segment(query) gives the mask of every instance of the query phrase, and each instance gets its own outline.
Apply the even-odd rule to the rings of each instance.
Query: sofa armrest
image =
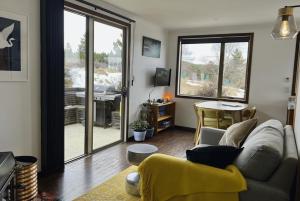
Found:
[[[202,127],[200,131],[200,142],[201,144],[218,145],[219,142],[225,132],[225,130],[213,128],[207,127]]]
[[[293,130],[291,126],[286,126],[285,129],[285,134],[284,157],[282,160],[280,165],[273,174],[271,178],[267,181],[269,185],[283,190],[284,192],[289,193],[293,187],[293,183],[295,182],[297,176],[296,176],[298,160],[297,147],[296,148],[295,136]]]
[[[289,201],[289,194],[283,191],[282,189],[278,188],[272,187],[265,182],[255,181],[256,180],[247,179],[247,190],[239,193],[239,200],[242,201],[252,201],[256,200],[263,201]]]

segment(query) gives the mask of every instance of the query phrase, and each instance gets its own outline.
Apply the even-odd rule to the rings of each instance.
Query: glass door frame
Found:
[[[88,17],[89,19],[89,25],[90,27],[89,32],[90,30],[89,37],[93,39],[91,40],[90,41],[89,48],[89,52],[95,53],[94,52],[94,41],[95,37],[94,35],[95,31],[94,30],[94,26],[95,22],[101,23],[107,25],[121,29],[123,34],[122,42],[123,46],[122,51],[122,89],[126,88],[126,90],[128,89],[127,82],[126,78],[128,77],[126,74],[127,67],[126,62],[127,58],[127,38],[126,27],[125,27],[113,22],[105,20],[105,19],[97,17]],[[89,153],[94,153],[98,151],[100,151],[107,148],[124,141],[124,133],[125,135],[124,129],[123,129],[125,125],[123,121],[124,117],[126,116],[124,108],[126,108],[125,104],[124,103],[127,98],[127,94],[123,94],[121,98],[121,108],[120,106],[121,112],[120,110],[121,114],[120,136],[120,140],[104,146],[96,148],[93,148],[93,141],[94,143],[93,134],[94,134],[93,129],[93,123],[92,121],[91,134],[89,132],[88,136],[92,136],[91,142],[92,140],[92,147],[87,150],[91,152]],[[94,79],[94,55],[93,53],[89,59],[89,69],[90,67],[89,73],[91,73],[89,79],[91,88],[91,92],[89,93],[94,93],[94,83],[93,85]],[[92,117],[95,117],[94,112],[95,112],[94,108],[95,104],[90,104],[92,105],[92,107],[88,109],[92,109]],[[89,98],[92,94],[89,94]],[[88,102],[91,103],[90,99]]]
[[[86,62],[86,89],[85,93],[86,97],[85,106],[85,128],[84,155],[79,156],[64,162],[66,163],[71,162],[77,159],[84,157],[102,150],[112,146],[119,143],[126,141],[128,137],[128,127],[129,105],[130,63],[131,24],[123,21],[74,4],[69,2],[65,2],[65,10],[77,14],[82,15],[86,17]],[[122,69],[122,87],[121,110],[121,115],[120,140],[110,144],[93,150],[93,128],[94,106],[93,102],[94,96],[94,87],[93,89],[94,75],[94,21],[98,22],[122,29],[123,31]]]

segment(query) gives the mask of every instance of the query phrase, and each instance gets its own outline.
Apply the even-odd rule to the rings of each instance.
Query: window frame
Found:
[[[230,34],[196,35],[178,36],[177,47],[177,59],[176,74],[175,97],[178,98],[186,98],[195,99],[210,100],[231,101],[235,102],[248,103],[249,99],[251,72],[252,56],[253,46],[254,32],[250,33],[238,33]],[[221,44],[220,53],[219,69],[218,80],[218,86],[217,97],[194,96],[192,95],[180,95],[180,86],[181,64],[182,60],[181,59],[182,53],[181,49],[183,40],[187,41],[183,44],[188,44],[188,43],[192,44],[219,43]],[[248,46],[247,65],[245,83],[245,98],[239,98],[222,96],[223,73],[224,71],[224,60],[225,44],[232,42],[248,42]]]

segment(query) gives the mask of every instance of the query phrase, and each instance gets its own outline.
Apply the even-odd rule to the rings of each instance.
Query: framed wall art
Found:
[[[15,14],[10,12],[0,11],[0,81],[28,81],[28,30],[27,17],[25,16]]]
[[[160,58],[161,42],[161,41],[150,38],[143,36],[143,40],[142,55],[144,56],[156,58]]]

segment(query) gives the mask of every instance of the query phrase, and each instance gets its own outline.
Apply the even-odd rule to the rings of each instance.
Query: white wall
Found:
[[[13,151],[15,155],[33,155],[40,158],[40,115],[40,37],[40,0],[7,0],[5,1],[0,1],[0,7],[2,11],[10,12],[22,15],[28,16],[28,59],[29,81],[25,82],[0,82],[0,151]]]
[[[156,98],[161,98],[164,91],[164,87],[156,87],[155,90],[152,86],[153,82],[152,78],[155,73],[156,67],[166,67],[166,50],[167,36],[167,32],[162,29],[161,28],[141,19],[137,19],[136,25],[136,29],[134,35],[134,53],[132,74],[134,77],[134,85],[130,87],[130,95],[129,118],[130,122],[137,118],[139,111],[139,105],[144,102],[148,99],[149,92],[153,91],[151,94],[151,99]],[[161,54],[160,58],[154,58],[146,57],[142,56],[142,36],[147,36],[161,41]]]
[[[239,33],[254,32],[254,38],[252,62],[250,87],[249,104],[257,106],[259,120],[261,122],[270,118],[275,118],[285,123],[286,119],[287,99],[290,94],[294,58],[295,46],[295,40],[287,40],[283,41],[279,40],[273,40],[270,35],[273,24],[264,24],[260,25],[254,25],[227,27],[209,28],[203,28],[187,30],[174,30],[169,32],[168,45],[168,66],[172,66],[172,85],[171,90],[175,93],[176,66],[177,52],[177,37],[180,35],[191,35],[214,34]],[[191,127],[195,127],[196,117],[193,109],[192,104],[201,100],[194,99],[176,98],[177,103],[176,110],[176,125]],[[290,81],[285,80],[286,77],[290,77]]]

